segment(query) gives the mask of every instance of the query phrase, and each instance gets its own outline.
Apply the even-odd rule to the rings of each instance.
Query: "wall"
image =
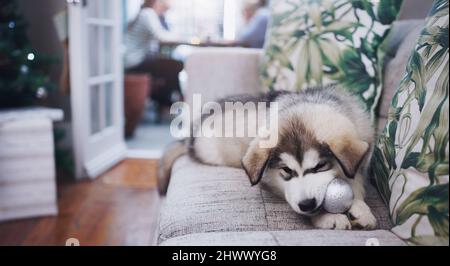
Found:
[[[52,81],[56,86],[56,90],[50,94],[45,104],[50,107],[63,109],[64,115],[64,120],[55,124],[56,128],[63,129],[65,134],[64,138],[58,142],[58,146],[64,149],[70,149],[72,145],[71,111],[70,106],[70,97],[60,92],[58,86],[60,74],[62,69],[63,49],[61,42],[60,42],[55,28],[53,24],[53,16],[66,8],[66,0],[48,0],[42,1],[18,0],[19,6],[19,10],[24,16],[28,23],[28,34],[32,47],[36,49],[40,53],[57,56],[61,61],[52,66],[50,77]]]
[[[414,19],[418,19],[425,18],[427,15],[433,3],[433,0],[403,0],[403,4],[399,15],[399,20]]]
[[[32,46],[39,52],[44,54],[55,55],[59,57],[61,62],[57,63],[51,67],[51,78],[54,83],[58,85],[60,73],[62,68],[62,46],[58,38],[56,30],[53,24],[53,16],[65,8],[67,2],[63,0],[50,0],[40,1],[18,0],[20,12],[24,15],[29,25],[28,30],[28,34]],[[49,106],[63,109],[65,116],[65,121],[70,121],[70,97],[59,92],[58,87],[56,91],[50,94],[47,103]]]

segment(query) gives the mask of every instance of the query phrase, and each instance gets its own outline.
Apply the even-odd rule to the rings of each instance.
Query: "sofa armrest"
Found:
[[[192,104],[192,97],[195,92],[201,94],[203,103],[227,96],[236,94],[253,93],[260,91],[259,71],[259,65],[262,53],[261,49],[233,48],[198,48],[189,56],[186,62],[185,69],[188,77],[188,81],[185,93],[185,100],[188,104]]]

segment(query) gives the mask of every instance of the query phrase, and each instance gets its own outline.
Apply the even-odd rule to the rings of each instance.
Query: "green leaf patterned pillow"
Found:
[[[388,121],[378,141],[372,165],[377,185],[385,201],[389,204],[391,215],[394,225],[393,232],[410,244],[427,245],[449,245],[449,239],[449,63],[449,0],[436,0],[434,4],[415,48],[406,67],[406,74],[402,80],[393,98],[389,112]]]
[[[271,8],[272,12],[272,19],[261,69],[263,87],[272,90],[300,90],[309,86],[325,85],[337,82],[357,96],[373,115],[381,93],[380,68],[382,59],[378,56],[379,48],[386,36],[391,23],[395,20],[401,5],[402,0],[381,0],[377,1],[363,0],[273,0]]]

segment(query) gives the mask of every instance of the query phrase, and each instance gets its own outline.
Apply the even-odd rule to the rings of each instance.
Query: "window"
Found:
[[[190,41],[194,38],[198,38],[202,40],[235,39],[238,29],[242,22],[241,10],[244,0],[170,0],[171,8],[166,15],[166,19],[172,31],[176,33],[181,40]],[[127,21],[131,21],[137,14],[142,1],[131,0],[127,0]]]
[[[195,37],[203,40],[208,39],[214,40],[215,39],[221,39],[223,35],[223,15],[224,7],[223,9],[224,0],[171,0],[171,5],[172,7],[167,14],[167,20],[170,25],[172,30],[177,33],[180,38],[188,40]]]

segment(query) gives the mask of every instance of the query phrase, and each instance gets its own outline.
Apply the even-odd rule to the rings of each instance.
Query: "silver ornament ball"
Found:
[[[36,97],[40,99],[44,99],[46,98],[48,94],[47,95],[47,90],[43,87],[39,87],[36,92]]]
[[[325,195],[324,204],[324,208],[327,212],[332,213],[343,213],[349,210],[352,204],[354,196],[351,186],[345,181],[341,179],[335,178],[329,184]]]

